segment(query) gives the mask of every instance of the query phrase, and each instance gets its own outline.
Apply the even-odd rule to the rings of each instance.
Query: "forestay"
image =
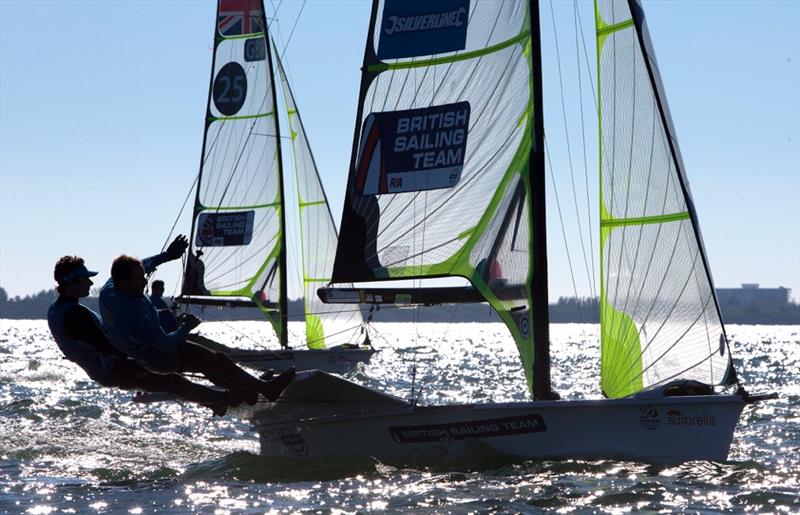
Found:
[[[280,150],[275,112],[272,71],[270,64],[264,12],[261,0],[219,0],[218,7],[211,80],[207,109],[201,166],[195,204],[191,245],[204,253],[199,260],[189,255],[182,294],[187,295],[210,295],[223,298],[238,298],[258,307],[269,315],[278,336],[282,336],[280,293],[283,221]]]
[[[637,2],[598,0],[596,6],[601,145],[601,310],[602,390],[608,397],[622,397],[675,378],[694,379],[711,385],[729,382],[733,377],[730,358],[693,204],[641,8]]]
[[[315,350],[341,343],[352,343],[352,331],[361,327],[363,318],[360,310],[347,305],[323,304],[317,295],[317,289],[330,282],[330,278],[338,236],[326,197],[296,103],[290,87],[279,54],[275,52],[290,127],[297,186],[297,202],[299,207],[305,313],[307,346]]]
[[[467,278],[494,307],[511,330],[521,355],[529,386],[532,381],[532,353],[530,270],[531,251],[528,164],[531,149],[532,107],[530,15],[525,1],[464,0],[418,1],[384,0],[374,3],[364,60],[356,128],[339,243],[332,277],[333,283],[456,276]]]

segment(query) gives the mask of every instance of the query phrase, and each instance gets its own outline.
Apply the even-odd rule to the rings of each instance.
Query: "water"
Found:
[[[800,512],[800,327],[729,326],[738,371],[751,392],[778,391],[781,399],[745,408],[727,463],[695,462],[669,467],[614,461],[586,461],[455,464],[444,470],[401,469],[370,461],[298,464],[262,458],[247,423],[210,418],[208,411],[186,404],[131,404],[129,393],[95,387],[77,367],[61,358],[43,321],[0,320],[0,513],[209,512],[221,513],[262,512],[523,512],[718,511]],[[382,349],[370,365],[351,374],[352,379],[408,398],[413,378],[422,403],[524,400],[526,395],[517,353],[500,324],[383,324],[375,345]],[[564,398],[598,398],[597,326],[567,324],[553,326],[553,383]],[[211,323],[201,325],[206,334],[251,347],[254,339],[269,338],[265,324],[242,322],[233,324]],[[301,326],[291,325],[290,332],[296,336]]]

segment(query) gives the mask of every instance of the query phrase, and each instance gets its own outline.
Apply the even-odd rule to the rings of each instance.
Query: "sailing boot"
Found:
[[[235,389],[227,392],[227,404],[231,407],[235,407],[245,403],[252,406],[256,404],[258,400],[258,392],[251,390],[243,390]]]
[[[214,403],[212,404],[202,404],[202,406],[206,407],[212,410],[213,416],[222,417],[226,415],[228,407],[228,405],[221,403]]]
[[[295,367],[290,367],[290,368],[268,381],[260,381],[262,384],[258,391],[270,401],[275,401],[283,391],[291,382],[295,375]]]

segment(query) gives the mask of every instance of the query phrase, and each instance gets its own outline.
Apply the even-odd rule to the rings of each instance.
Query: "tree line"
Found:
[[[501,318],[486,304],[465,304],[461,305],[444,305],[419,308],[400,308],[384,305],[369,312],[367,308],[361,308],[366,317],[372,315],[375,322],[499,322]],[[751,304],[721,305],[724,322],[734,324],[800,324],[800,304],[790,302],[780,306],[766,306],[755,303]],[[43,290],[32,295],[9,297],[4,289],[0,286],[0,319],[46,319],[48,307],[57,297],[55,290]],[[598,298],[560,297],[549,309],[550,321],[556,323],[598,323],[600,310]],[[193,308],[193,312],[206,321],[237,320],[263,320],[263,316],[257,309],[204,307],[206,308]],[[289,300],[288,309],[290,321],[299,321],[303,319],[304,305],[301,299]],[[88,307],[97,311],[97,296],[91,296],[81,301]]]

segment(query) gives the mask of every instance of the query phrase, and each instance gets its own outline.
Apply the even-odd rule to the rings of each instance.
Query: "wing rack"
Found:
[[[472,287],[443,287],[421,288],[345,288],[327,287],[316,290],[319,297],[324,303],[336,303],[359,304],[432,305],[450,303],[477,303],[486,301],[479,291]]]

